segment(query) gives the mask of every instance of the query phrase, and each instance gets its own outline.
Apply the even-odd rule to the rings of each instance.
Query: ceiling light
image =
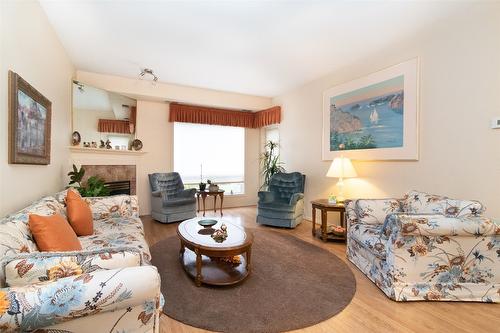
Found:
[[[153,84],[156,84],[159,78],[154,72],[152,69],[148,68],[143,68],[145,69],[142,69],[139,75],[139,78],[142,79],[147,75],[152,77]]]

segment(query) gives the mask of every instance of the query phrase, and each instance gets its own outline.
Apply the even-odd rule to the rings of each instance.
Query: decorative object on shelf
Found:
[[[219,191],[219,186],[211,181],[212,180],[207,180],[207,182],[209,186],[208,188],[209,192],[215,192]]]
[[[132,141],[131,148],[136,151],[140,151],[143,147],[143,145],[142,141],[138,139],[135,139]]]
[[[110,195],[109,189],[105,185],[104,181],[98,177],[94,176],[89,177],[84,187],[82,183],[83,178],[85,174],[85,169],[81,166],[79,170],[73,163],[72,170],[67,174],[70,178],[69,187],[73,187],[78,190],[82,197],[97,197],[106,196]],[[78,186],[71,186],[76,184]]]
[[[205,228],[209,228],[217,224],[217,220],[211,219],[201,219],[203,220],[199,220],[198,223],[199,225],[204,227]]]
[[[328,228],[327,232],[328,234],[332,234],[336,236],[342,236],[345,234],[346,230],[344,227],[336,225],[329,225]]]
[[[330,194],[328,198],[328,203],[331,204],[335,204],[337,203],[337,199],[335,195],[331,194]]]
[[[366,76],[362,78],[336,86],[324,92],[323,99],[323,125],[322,154],[323,160],[332,160],[341,154],[338,148],[343,143],[351,158],[358,160],[418,160],[418,57],[405,62]]]
[[[112,149],[111,142],[109,139],[107,141],[106,139],[105,145],[106,149]]]
[[[72,134],[72,145],[74,146],[78,146],[81,142],[81,136],[79,132],[78,131],[74,131]]]
[[[285,172],[285,168],[283,166],[283,162],[280,161],[280,156],[277,152],[279,145],[278,143],[272,141],[268,141],[265,145],[265,152],[262,153],[260,158],[261,160],[261,174],[264,180],[264,181],[261,187],[262,190],[266,190],[268,188],[269,182],[272,176],[277,173]]]
[[[216,229],[214,233],[210,236],[218,243],[221,243],[226,240],[228,236],[227,231],[227,226],[223,223],[220,228],[221,229]]]
[[[211,262],[212,261],[226,263],[231,264],[237,266],[241,264],[241,256],[239,255],[235,255],[237,256],[223,257],[210,257]]]
[[[99,148],[101,148],[101,149],[106,147],[106,143],[102,140],[100,140],[100,143]]]
[[[340,178],[337,184],[339,191],[336,202],[343,203],[345,199],[344,196],[344,185],[343,178],[350,178],[357,177],[357,174],[352,164],[350,159],[341,155],[340,157],[336,157],[331,164],[326,176],[334,178]]]
[[[46,165],[50,164],[51,140],[51,102],[20,76],[13,71],[9,71],[9,125],[8,156],[10,164],[33,164]]]
[[[119,145],[115,145],[114,149],[115,147],[115,150],[120,150],[120,146]]]
[[[97,148],[97,142],[92,141],[91,144],[91,148]]]
[[[90,142],[83,142],[83,147],[88,148],[90,148]]]

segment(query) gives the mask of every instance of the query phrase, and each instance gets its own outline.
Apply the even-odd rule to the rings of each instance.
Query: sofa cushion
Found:
[[[460,217],[470,215],[479,215],[484,212],[485,208],[480,202],[471,200],[463,200],[451,199],[445,196],[429,194],[427,193],[413,190],[406,193],[402,201],[404,212],[420,214],[440,214],[451,217]]]
[[[68,221],[75,232],[78,236],[87,236],[93,234],[93,218],[92,213],[88,204],[83,200],[79,194],[75,193],[76,192],[71,190],[67,192],[67,196],[66,200]]]
[[[350,240],[354,240],[377,257],[383,259],[386,257],[386,247],[388,239],[381,233],[382,225],[358,224],[354,224],[349,227],[347,236]]]
[[[400,202],[396,199],[387,198],[389,199],[360,199],[356,200],[355,205],[355,209],[358,221],[358,223],[377,225],[383,225],[387,215],[401,211]]]
[[[81,250],[82,248],[74,231],[64,217],[59,214],[48,216],[42,216],[34,214],[29,214],[29,227],[32,234],[40,251],[74,251]]]

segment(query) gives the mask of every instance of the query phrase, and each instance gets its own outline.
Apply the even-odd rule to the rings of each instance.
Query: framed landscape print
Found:
[[[9,163],[14,164],[37,164],[46,165],[50,164],[51,110],[51,102],[27,82],[16,73],[9,71]]]
[[[365,77],[342,84],[325,91],[323,98],[323,147],[322,152],[323,160],[332,160],[342,153],[354,160],[418,160],[418,59],[416,58],[369,75]]]

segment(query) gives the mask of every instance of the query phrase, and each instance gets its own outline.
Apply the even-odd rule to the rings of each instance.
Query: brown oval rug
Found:
[[[159,242],[151,247],[152,261],[159,271],[162,279],[161,289],[166,301],[164,313],[173,318],[188,325],[219,332],[279,332],[311,326],[332,317],[344,309],[350,302],[354,295],[356,287],[355,278],[346,264],[330,252],[292,236],[269,230],[252,229],[254,236],[254,243],[252,247],[252,273],[247,279],[234,286],[223,287],[195,286],[194,282],[184,271],[179,261],[179,240],[173,236]]]

